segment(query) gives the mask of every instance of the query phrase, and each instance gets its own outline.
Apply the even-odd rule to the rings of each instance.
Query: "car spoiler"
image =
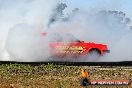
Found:
[[[40,33],[42,36],[46,36],[48,34],[46,32],[42,32]]]

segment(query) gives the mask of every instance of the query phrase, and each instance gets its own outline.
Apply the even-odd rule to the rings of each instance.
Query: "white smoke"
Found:
[[[82,40],[90,42],[94,42],[98,43],[107,44],[109,49],[111,50],[111,53],[109,54],[107,54],[99,59],[99,61],[131,61],[131,48],[130,48],[132,43],[131,40],[131,36],[132,31],[130,27],[131,27],[131,19],[124,15],[126,14],[120,11],[107,11],[103,10],[96,13],[93,14],[95,15],[91,15],[84,13],[86,14],[82,13],[84,12],[76,14],[70,21],[62,23],[57,23],[57,24],[53,26],[52,32],[56,32],[60,34],[64,32],[65,33],[70,33],[75,36],[77,37],[75,38]]]
[[[59,40],[66,41],[77,39],[83,40],[89,42],[93,42],[107,44],[109,49],[111,50],[111,53],[99,59],[101,60],[98,61],[131,61],[132,54],[131,53],[132,51],[131,46],[132,42],[131,41],[132,33],[130,28],[131,28],[131,21],[123,12],[119,11],[112,11],[104,10],[100,9],[100,11],[95,11],[92,13],[87,12],[77,8],[69,9],[69,11],[65,12],[66,7],[68,7],[67,5],[63,3],[59,4],[59,0],[49,0],[45,2],[44,0],[25,0],[21,1],[13,0],[14,1],[6,0],[7,1],[1,0],[0,15],[0,43],[0,60],[19,61],[47,61],[49,56],[51,56],[49,51],[48,44],[50,40],[55,40],[55,41]],[[46,32],[47,32],[48,36],[41,36],[41,31]],[[58,10],[59,5],[62,8]],[[74,35],[72,36],[66,35],[67,34],[69,34]],[[72,37],[74,36],[77,38]]]
[[[47,41],[42,37],[42,39],[40,33],[46,28],[51,14],[53,9],[56,5],[59,0],[49,0],[45,2],[44,0],[26,0],[22,1],[14,0],[13,1],[7,0],[1,0],[0,15],[1,20],[0,21],[0,42],[0,60],[26,61],[38,61],[46,54],[45,52],[47,48],[44,50],[43,46],[44,47],[46,47],[45,43],[43,42]],[[43,50],[44,52],[41,51]]]

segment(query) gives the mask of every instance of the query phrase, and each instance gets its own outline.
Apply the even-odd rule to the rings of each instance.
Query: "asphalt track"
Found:
[[[25,64],[36,65],[40,65],[45,64],[46,65],[51,64],[56,65],[60,65],[73,66],[132,66],[132,61],[117,62],[51,62],[53,61],[47,62],[23,62],[9,61],[0,61],[0,64],[23,64],[27,65]]]

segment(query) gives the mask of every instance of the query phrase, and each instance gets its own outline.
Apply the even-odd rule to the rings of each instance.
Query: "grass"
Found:
[[[130,67],[115,67],[117,66],[112,67],[108,67],[92,66],[73,66],[55,65],[51,64],[45,65],[41,65],[37,66],[20,64],[1,64],[0,67],[0,88],[81,88],[79,81],[81,77],[81,68],[85,68],[87,71],[91,71],[92,72],[92,76],[91,74],[90,79],[95,79],[93,80],[100,79],[132,79],[132,68]],[[131,88],[132,86],[132,85],[128,85],[130,86],[89,86],[86,88]]]

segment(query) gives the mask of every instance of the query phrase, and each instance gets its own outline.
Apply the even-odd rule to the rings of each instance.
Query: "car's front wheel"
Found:
[[[87,61],[94,62],[98,61],[99,57],[100,59],[101,53],[98,49],[92,49],[92,51],[91,49],[87,55]]]

